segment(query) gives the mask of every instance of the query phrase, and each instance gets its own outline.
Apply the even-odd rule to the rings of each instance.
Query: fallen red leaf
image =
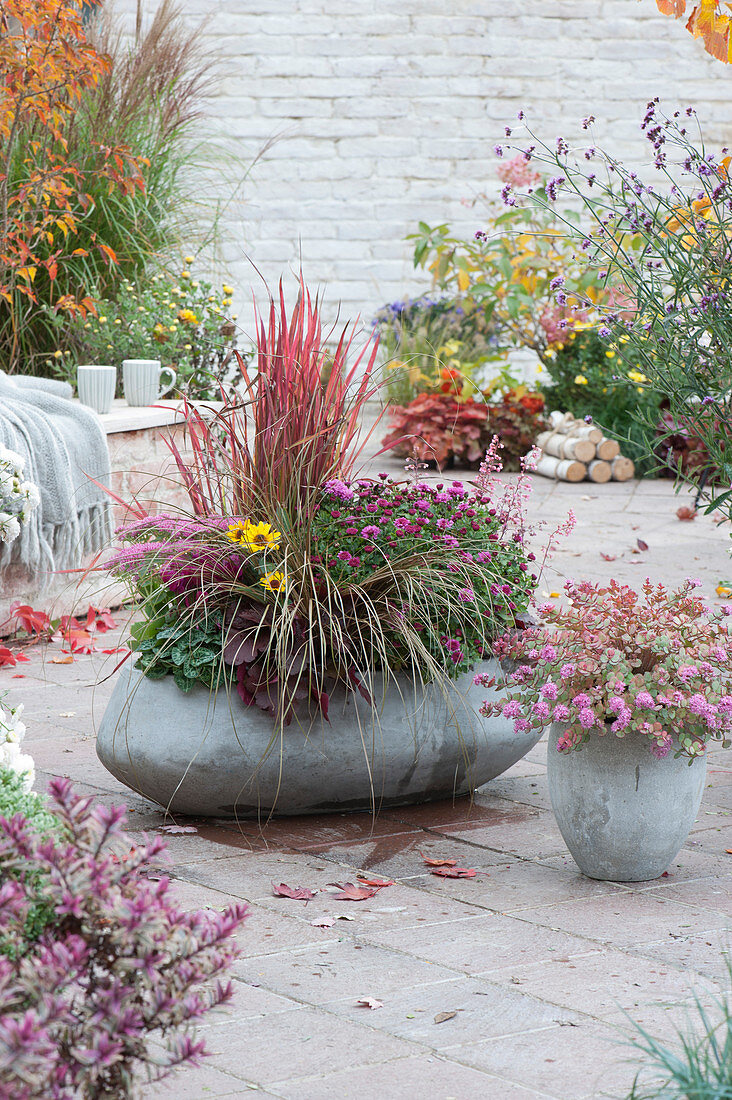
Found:
[[[693,521],[696,517],[696,513],[695,509],[686,506],[682,506],[677,509],[676,514],[680,521]]]
[[[10,607],[11,615],[15,617],[21,626],[27,633],[34,634],[38,634],[50,628],[51,624],[49,617],[45,612],[35,610],[32,606],[15,602]]]
[[[286,897],[295,900],[302,900],[306,901],[311,900],[314,896],[313,892],[306,888],[292,888],[282,882],[278,885],[272,882],[272,887],[274,896]]]
[[[392,880],[376,878],[368,878],[364,875],[360,874],[357,877],[360,882],[367,886],[374,887],[378,889],[384,888],[393,885],[394,881]]]
[[[359,901],[368,899],[375,896],[377,890],[370,888],[363,888],[351,883],[345,883],[339,892],[333,895],[335,900]]]
[[[639,550],[644,552],[648,550],[649,548],[648,544],[642,539],[638,538],[637,541],[637,546]]]
[[[473,869],[463,868],[455,866],[431,868],[431,873],[442,877],[455,878],[471,878],[477,876],[477,871]]]
[[[430,867],[454,867],[457,863],[457,859],[435,859],[425,856],[421,853],[420,853],[425,864]]]
[[[3,646],[0,646],[0,668],[5,666],[14,667],[18,661],[28,661],[28,658],[20,653],[15,653],[7,647]]]
[[[600,555],[603,560],[610,562],[616,560],[617,555],[613,555],[604,553],[605,552],[600,552]]]

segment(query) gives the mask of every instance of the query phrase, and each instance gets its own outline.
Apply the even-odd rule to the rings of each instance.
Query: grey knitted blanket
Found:
[[[11,562],[22,563],[36,583],[45,584],[53,571],[78,567],[87,553],[101,549],[111,537],[113,524],[110,498],[90,478],[110,486],[110,463],[105,432],[92,410],[71,401],[72,389],[68,383],[22,376],[9,376],[0,370],[0,442],[25,459],[25,478],[38,486],[42,502],[16,540],[0,548],[0,567]]]

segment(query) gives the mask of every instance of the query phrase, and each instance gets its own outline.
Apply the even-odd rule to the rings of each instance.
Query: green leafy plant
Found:
[[[231,312],[233,288],[225,284],[216,290],[208,281],[193,278],[189,269],[183,268],[175,280],[162,273],[153,274],[138,284],[124,282],[113,299],[96,302],[97,315],[75,325],[71,333],[74,345],[73,362],[109,363],[120,368],[126,358],[154,358],[177,370],[177,390],[192,399],[220,400],[222,386],[230,385],[239,375],[232,353],[236,343],[236,314]],[[72,362],[57,349],[54,361],[65,366],[56,372],[65,374],[66,364]],[[193,257],[186,257],[187,264],[193,262]],[[54,360],[49,359],[47,365],[52,368]]]
[[[512,347],[531,348],[543,362],[564,320],[587,319],[604,292],[604,280],[587,252],[577,242],[568,240],[563,226],[544,199],[546,183],[521,154],[498,168],[503,182],[504,211],[495,213],[495,204],[482,195],[479,199],[487,209],[480,228],[469,239],[452,233],[447,223],[432,227],[423,222],[408,239],[414,241],[414,265],[431,270],[434,284],[445,295],[459,291],[495,327],[501,342],[500,352],[507,357]],[[564,220],[574,220],[572,213],[564,213]],[[520,192],[521,202],[514,195]]]
[[[63,92],[78,81],[78,67],[69,61],[60,81],[67,119],[60,141],[39,142],[33,119],[21,114],[8,160],[10,188],[21,188],[28,174],[45,176],[48,160],[72,166],[75,176],[67,213],[74,225],[53,225],[54,244],[46,238],[38,239],[32,300],[0,304],[0,360],[12,370],[41,374],[55,373],[61,364],[54,354],[58,350],[71,362],[77,318],[93,315],[95,300],[115,298],[126,281],[140,282],[147,272],[168,264],[186,248],[198,251],[209,244],[217,222],[222,152],[200,140],[198,122],[212,79],[211,59],[202,48],[199,31],[187,28],[173,0],[163,0],[146,27],[139,11],[135,38],[129,45],[110,15],[95,10],[81,30],[80,49],[105,61],[95,80],[86,82],[79,94]],[[120,172],[114,154],[119,148],[136,168],[135,185],[109,187],[109,171]],[[72,11],[81,29],[77,5],[43,2],[50,8]],[[66,231],[69,243],[62,260],[54,254]],[[18,4],[24,11],[39,7],[41,0]],[[63,304],[82,301],[84,311],[70,310]],[[218,188],[209,178],[214,164],[219,175]]]
[[[648,472],[658,466],[653,457],[654,433],[642,420],[647,413],[647,420],[658,419],[659,400],[638,366],[627,369],[615,348],[599,336],[595,327],[579,323],[566,330],[561,341],[545,353],[547,379],[538,386],[550,410],[568,411],[578,418],[591,417],[609,436],[619,439],[623,445],[623,452],[635,462],[639,472]]]
[[[552,186],[536,199],[561,225],[567,241],[583,245],[625,299],[620,309],[608,302],[598,332],[618,352],[618,375],[637,370],[647,379],[645,383],[668,413],[667,438],[677,433],[680,425],[700,440],[719,474],[716,484],[706,481],[709,510],[719,508],[732,515],[732,464],[729,457],[732,444],[732,314],[730,294],[732,283],[732,190],[728,155],[717,156],[704,146],[696,113],[691,107],[667,117],[655,99],[648,104],[642,124],[656,177],[644,183],[636,172],[592,141],[581,161],[562,137],[552,147],[529,131],[532,162],[552,166]],[[581,238],[573,221],[564,218],[557,205],[560,195],[568,193],[587,215],[589,228]],[[702,475],[701,466],[677,466],[678,477],[698,486]],[[639,414],[653,440],[657,425],[655,410],[641,407]],[[582,124],[592,134],[592,117]]]
[[[405,405],[419,394],[439,389],[446,393],[445,382],[459,375],[463,400],[476,391],[485,372],[486,364],[495,362],[500,356],[498,337],[485,312],[469,297],[459,294],[454,297],[432,297],[425,295],[415,299],[398,301],[385,306],[377,313],[374,321],[384,362],[382,395],[395,405]]]

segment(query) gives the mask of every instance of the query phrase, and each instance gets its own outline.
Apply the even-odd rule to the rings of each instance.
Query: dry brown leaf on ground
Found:
[[[434,1024],[439,1024],[447,1021],[457,1016],[457,1011],[449,1011],[447,1012],[441,1012],[434,1016]]]
[[[693,521],[696,517],[696,510],[687,506],[680,506],[676,512],[677,518],[681,521]]]
[[[443,859],[427,857],[422,853],[420,852],[424,862],[429,867],[454,867],[457,863],[457,859]]]

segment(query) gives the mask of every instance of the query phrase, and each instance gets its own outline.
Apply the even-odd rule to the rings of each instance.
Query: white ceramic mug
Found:
[[[129,406],[149,406],[172,390],[175,385],[177,377],[176,372],[170,367],[162,367],[159,360],[130,359],[122,361],[124,396]],[[170,382],[161,387],[161,373],[168,373],[171,377]]]
[[[77,366],[77,386],[80,402],[100,414],[108,413],[111,408],[115,393],[117,374],[116,367],[109,365],[95,365],[86,364]]]

